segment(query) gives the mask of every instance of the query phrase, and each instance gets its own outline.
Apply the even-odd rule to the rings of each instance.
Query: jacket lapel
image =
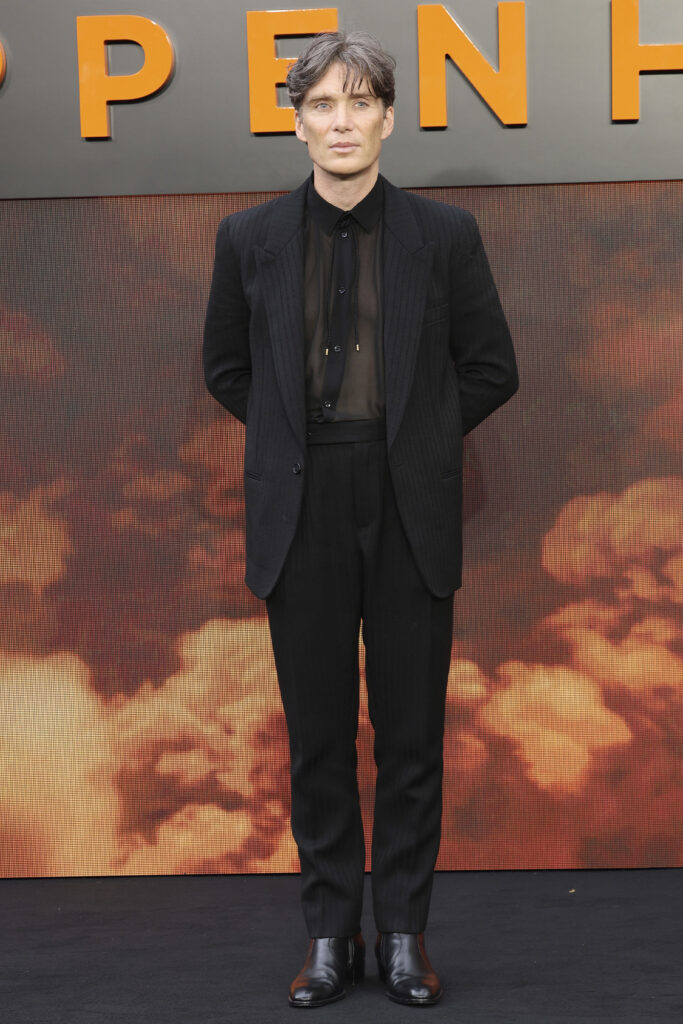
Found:
[[[303,224],[304,206],[307,181],[277,203],[270,221],[267,239],[264,248],[255,247],[255,256],[261,280],[261,295],[266,310],[276,376],[286,412],[296,438],[303,447],[305,435],[305,386],[303,293],[304,269]]]
[[[402,191],[384,179],[385,193],[383,261],[384,354],[385,364],[385,389],[388,448],[394,442],[402,419],[411,387],[420,338],[434,249],[433,242],[425,244],[407,198]]]

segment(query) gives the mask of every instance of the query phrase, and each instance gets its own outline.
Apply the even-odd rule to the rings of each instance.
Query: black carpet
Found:
[[[220,1024],[225,1021],[265,1024],[315,1020],[380,1024],[418,1018],[474,1024],[489,1022],[554,1024],[558,1022],[683,1022],[682,902],[680,869],[643,870],[454,872],[436,874],[426,947],[446,991],[436,1008],[407,1008],[388,1001],[377,975],[373,950],[374,934],[368,876],[363,928],[368,948],[368,977],[341,1002],[313,1010],[291,1009],[287,1003],[288,984],[303,963],[308,941],[298,903],[299,876],[208,876],[0,881],[1,930],[0,1015],[3,1024],[138,1024]]]

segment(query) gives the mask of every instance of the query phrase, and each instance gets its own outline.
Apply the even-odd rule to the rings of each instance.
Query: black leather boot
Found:
[[[394,1001],[406,1005],[426,1006],[436,1004],[441,997],[442,991],[439,980],[427,957],[424,946],[424,934],[391,932],[378,933],[375,948],[380,977],[387,986],[386,995]]]
[[[290,986],[289,1005],[297,1007],[314,1007],[324,1005],[343,998],[346,994],[346,982],[350,981],[353,986],[364,978],[365,958],[365,945],[362,935],[359,933],[352,937],[319,937],[311,939],[306,960],[303,967]]]

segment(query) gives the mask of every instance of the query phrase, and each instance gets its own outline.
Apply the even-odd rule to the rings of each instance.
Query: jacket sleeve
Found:
[[[466,230],[470,237],[466,255],[451,269],[452,305],[450,347],[458,378],[462,418],[463,435],[468,433],[513,395],[519,387],[517,366],[511,338],[476,221],[471,214],[466,214]]]
[[[249,326],[250,310],[243,291],[239,260],[234,251],[230,236],[230,217],[221,221],[217,233],[214,265],[203,336],[203,365],[206,384],[211,394],[242,423],[246,422],[248,396],[251,382],[251,364],[249,344]]]

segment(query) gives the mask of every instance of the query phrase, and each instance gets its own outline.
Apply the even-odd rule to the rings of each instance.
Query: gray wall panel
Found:
[[[292,188],[309,170],[305,147],[292,136],[252,136],[249,127],[245,2],[146,0],[134,8],[122,0],[1,0],[0,35],[8,50],[9,72],[0,92],[0,196],[15,197],[271,190]],[[682,177],[683,73],[641,75],[641,121],[627,124],[611,123],[610,0],[527,0],[529,125],[505,129],[455,67],[448,70],[449,128],[427,131],[419,129],[416,0],[347,0],[338,9],[342,27],[372,30],[397,57],[397,129],[384,148],[382,170],[401,186],[677,178]],[[175,75],[163,92],[143,102],[114,106],[112,140],[80,139],[76,45],[76,15],[136,13],[159,21],[172,37],[176,52]],[[488,58],[497,64],[496,0],[451,0],[446,6]],[[641,42],[646,43],[683,43],[683,4],[678,0],[641,0]],[[140,58],[117,50],[112,71],[134,70]],[[295,54],[299,42],[285,39],[279,46],[280,55]]]

